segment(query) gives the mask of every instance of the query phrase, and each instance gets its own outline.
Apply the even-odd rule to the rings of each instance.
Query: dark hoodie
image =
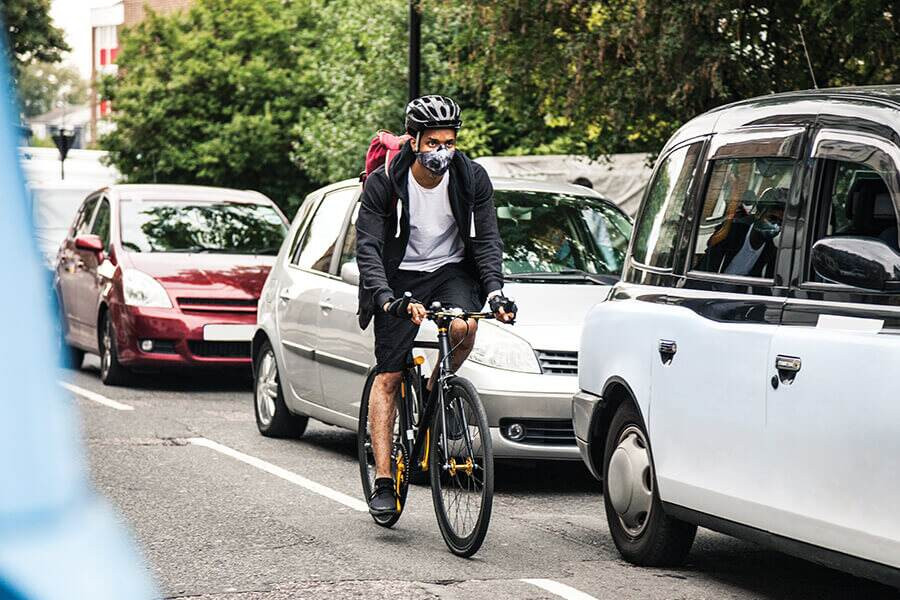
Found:
[[[393,279],[404,257],[410,233],[408,203],[407,176],[416,156],[408,142],[390,165],[388,174],[383,166],[373,171],[366,180],[357,222],[357,260],[360,272],[358,322],[363,330],[368,326],[373,314],[395,296],[389,282]],[[448,174],[450,206],[465,247],[465,259],[462,264],[474,279],[479,282],[482,304],[488,294],[502,288],[502,242],[500,238],[493,201],[493,187],[484,168],[468,159],[461,151],[455,151]]]

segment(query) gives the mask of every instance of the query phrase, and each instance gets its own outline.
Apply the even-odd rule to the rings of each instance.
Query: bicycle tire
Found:
[[[449,405],[446,430],[450,456],[444,458],[441,440],[445,434],[440,405],[436,410],[433,418],[429,454],[429,468],[434,508],[441,533],[447,546],[456,556],[469,557],[475,554],[483,544],[489,525],[492,507],[494,483],[494,464],[490,433],[486,413],[480,398],[473,384],[464,378],[453,376],[448,381],[443,403]],[[463,516],[470,515],[470,500],[477,501],[477,515],[470,527],[461,527],[459,513],[464,491],[467,509]],[[461,425],[459,414],[463,415],[472,439],[472,451],[470,455],[463,433],[466,428]],[[472,458],[473,465],[467,468],[465,458]],[[447,470],[443,468],[445,463],[452,465]],[[482,473],[480,480],[477,474],[480,469]],[[458,403],[457,408],[452,408],[454,403]]]
[[[357,448],[364,498],[367,502],[373,490],[375,476],[374,459],[369,443],[368,420],[369,397],[376,373],[372,370],[366,379],[361,398],[357,434]],[[401,442],[401,432],[405,429],[403,412],[398,409],[395,421],[394,443],[392,454],[392,470],[395,484],[398,480],[398,455],[402,458],[404,467],[401,476],[398,492],[399,508],[398,512],[387,517],[380,517],[371,515],[376,524],[383,527],[390,528],[397,522],[402,514],[409,488],[409,478],[407,477],[409,461],[405,448]],[[409,385],[408,373],[404,373],[404,384]],[[399,394],[394,400],[399,403]]]

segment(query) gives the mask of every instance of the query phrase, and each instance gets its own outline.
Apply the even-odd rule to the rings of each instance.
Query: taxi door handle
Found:
[[[320,308],[324,311],[328,312],[334,309],[334,305],[332,305],[328,300],[324,300],[319,303]]]
[[[659,342],[659,351],[661,359],[664,365],[667,365],[671,363],[677,351],[677,343],[672,340],[661,339]]]
[[[778,374],[772,377],[771,383],[773,388],[777,390],[779,383],[789,385],[793,383],[796,376],[800,371],[802,367],[802,360],[798,357],[783,355],[776,355],[775,366]]]

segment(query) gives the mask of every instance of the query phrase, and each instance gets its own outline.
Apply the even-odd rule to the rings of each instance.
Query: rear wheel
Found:
[[[673,566],[683,563],[692,545],[697,527],[665,515],[658,493],[648,438],[638,411],[630,402],[624,402],[617,410],[611,422],[604,455],[603,482],[604,501],[609,528],[615,544],[622,556],[629,562],[642,566]]]
[[[369,399],[376,374],[373,370],[369,375],[366,381],[361,398],[357,437],[358,455],[364,498],[368,500],[373,491],[376,473],[374,454],[372,449],[368,419],[369,407]],[[387,516],[372,516],[375,522],[382,527],[392,527],[400,518],[407,497],[409,484],[409,460],[405,448],[401,442],[401,432],[405,429],[400,411],[398,410],[395,418],[391,462],[391,468],[395,486],[395,493],[398,499],[398,510],[395,514]],[[404,377],[404,384],[409,390],[409,377],[405,372]],[[399,391],[395,400],[399,409],[400,395]]]
[[[269,437],[300,437],[304,434],[308,424],[308,417],[292,414],[285,404],[275,355],[270,343],[266,340],[261,346],[255,359],[254,405],[256,420],[259,432],[263,435]]]
[[[100,379],[106,385],[118,386],[125,385],[131,380],[131,372],[119,363],[116,342],[116,333],[110,314],[108,310],[102,317],[99,335],[99,346],[101,361]]]
[[[488,529],[492,508],[494,477],[494,462],[489,428],[485,411],[475,388],[469,381],[459,377],[452,377],[448,381],[443,400],[446,417],[442,415],[441,406],[436,407],[432,425],[429,453],[429,468],[434,506],[440,530],[447,545],[454,554],[464,557],[472,556],[482,545]]]

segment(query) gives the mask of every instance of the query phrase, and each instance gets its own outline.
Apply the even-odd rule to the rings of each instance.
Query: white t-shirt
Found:
[[[432,272],[447,264],[463,262],[465,253],[464,245],[450,207],[449,192],[449,173],[444,176],[438,185],[430,189],[422,187],[415,179],[410,168],[408,175],[408,206],[404,207],[408,211],[410,226],[410,234],[404,258],[399,267],[403,270]]]

